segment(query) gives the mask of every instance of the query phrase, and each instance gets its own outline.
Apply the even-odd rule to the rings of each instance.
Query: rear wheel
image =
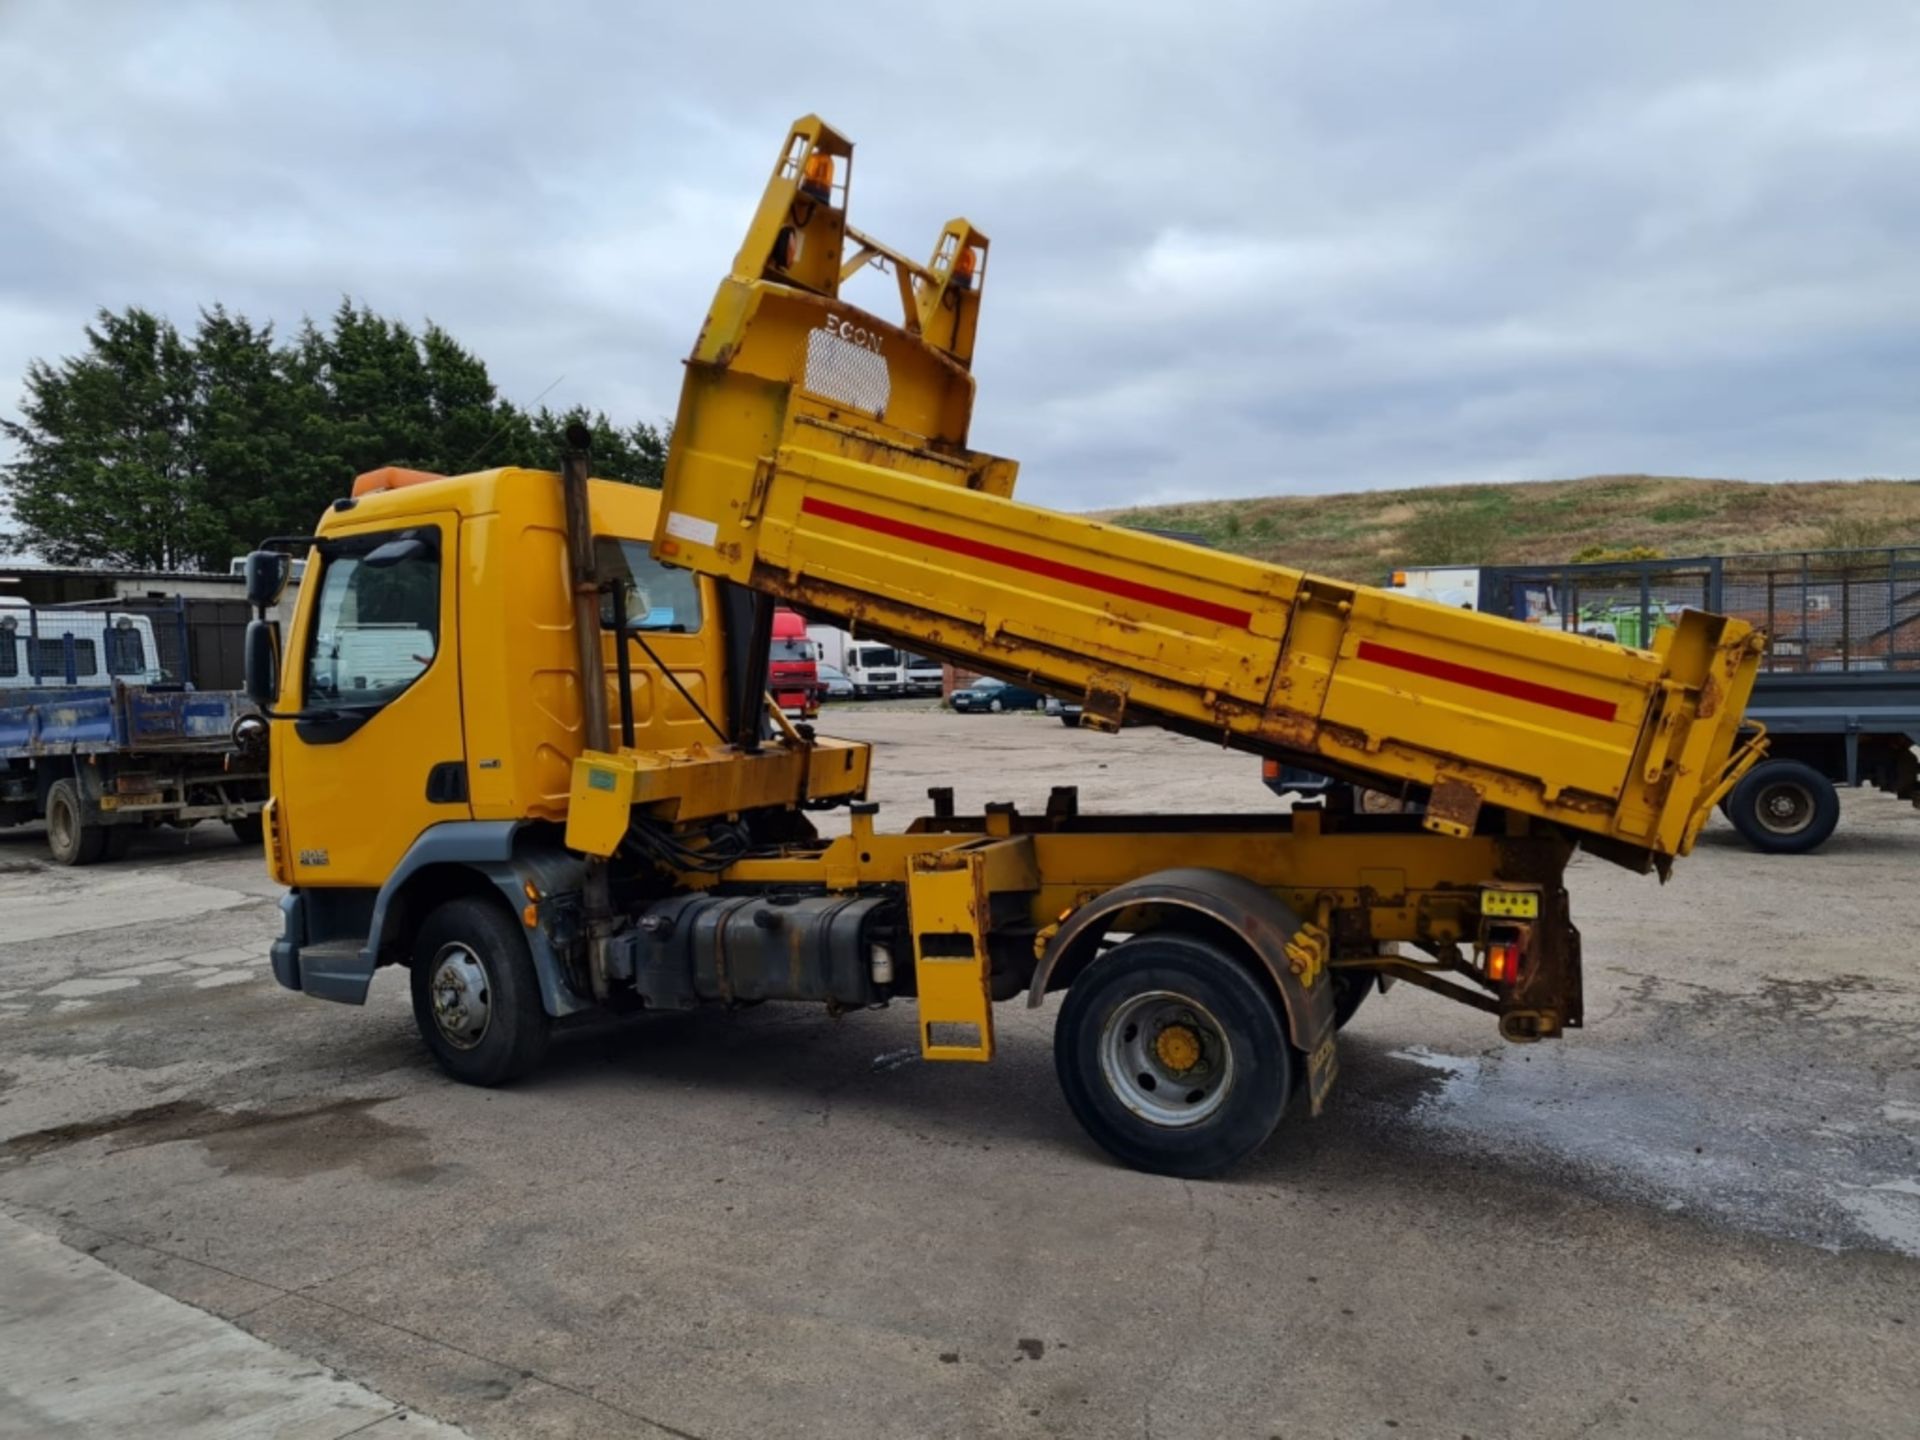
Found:
[[[1274,1131],[1289,1101],[1296,1062],[1278,1008],[1252,973],[1229,954],[1193,936],[1145,935],[1115,946],[1073,981],[1054,1031],[1056,1070],[1068,1104],[1091,1137],[1114,1157],[1135,1169],[1190,1178],[1208,1176],[1230,1167],[1260,1147]]]
[[[51,785],[46,802],[46,820],[48,844],[52,859],[59,864],[69,866],[93,864],[105,855],[108,842],[108,829],[95,823],[89,823],[76,781],[60,780]]]
[[[1730,820],[1750,844],[1765,853],[1798,854],[1814,850],[1830,836],[1839,818],[1839,796],[1831,781],[1812,766],[1796,760],[1782,759],[1761,762],[1738,783],[1727,801]]]
[[[138,825],[123,825],[106,828],[103,858],[110,861],[114,861],[124,858],[131,850],[135,840],[141,829]]]
[[[550,1031],[526,939],[517,922],[499,905],[479,897],[464,897],[444,903],[429,915],[414,942],[411,987],[416,1026],[441,1069],[463,1083],[488,1086],[506,1083],[533,1070],[544,1054]]]

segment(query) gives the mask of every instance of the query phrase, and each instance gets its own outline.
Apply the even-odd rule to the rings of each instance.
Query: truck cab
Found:
[[[769,672],[769,688],[781,710],[790,716],[810,719],[818,713],[823,688],[818,673],[817,645],[808,635],[804,618],[798,612],[780,606],[773,611]]]
[[[889,698],[906,694],[908,685],[907,656],[897,647],[883,642],[855,641],[846,645],[844,670],[855,691],[856,698]]]
[[[913,695],[939,695],[944,687],[944,671],[940,662],[907,651],[902,658],[902,671],[906,692]]]

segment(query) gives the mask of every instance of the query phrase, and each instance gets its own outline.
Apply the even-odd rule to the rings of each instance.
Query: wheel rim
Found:
[[[64,797],[55,800],[48,808],[47,821],[50,840],[53,848],[60,851],[66,851],[74,848],[76,827],[75,818]]]
[[[1099,1050],[1102,1073],[1109,1088],[1127,1109],[1150,1123],[1167,1128],[1182,1128],[1204,1122],[1225,1104],[1234,1080],[1233,1056],[1223,1028],[1209,1010],[1188,998],[1166,990],[1136,994],[1112,1011],[1103,1029]]]
[[[1771,784],[1761,791],[1754,808],[1755,818],[1762,828],[1775,835],[1792,835],[1804,830],[1810,822],[1815,808],[1814,798],[1809,788],[1797,782],[1779,781]]]
[[[483,1039],[490,1022],[490,988],[486,971],[475,953],[464,944],[452,943],[442,947],[434,957],[430,983],[431,1007],[437,1030],[443,1039],[459,1050],[471,1049]]]

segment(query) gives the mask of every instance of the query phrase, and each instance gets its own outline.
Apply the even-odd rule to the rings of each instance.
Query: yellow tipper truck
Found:
[[[445,477],[389,469],[362,476],[308,536],[249,558],[250,599],[277,600],[293,550],[309,560],[285,645],[263,617],[249,634],[249,686],[273,719],[267,863],[288,892],[271,963],[287,988],[360,1004],[379,966],[406,967],[419,1031],[445,1071],[472,1084],[503,1083],[534,1067],[556,1019],[584,1011],[812,1000],[833,1013],[911,1000],[927,1060],[990,1061],[994,1002],[1065,991],[1054,1033],[1064,1095],[1093,1138],[1127,1165],[1190,1177],[1220,1171],[1265,1142],[1292,1103],[1317,1114],[1337,1074],[1336,1030],[1371,990],[1401,979],[1490,1013],[1510,1041],[1550,1038],[1582,1023],[1579,945],[1561,876],[1575,846],[1662,876],[1762,746],[1741,723],[1761,640],[1739,620],[1689,612],[1650,652],[1519,625],[1035,508],[1013,499],[1016,464],[968,449],[974,339],[988,276],[988,239],[963,219],[948,224],[923,265],[849,226],[850,143],[812,116],[795,124],[690,356],[662,492],[591,479],[582,436],[558,473],[512,469]],[[868,802],[869,748],[794,728],[764,694],[775,604],[1071,699],[1099,729],[1137,719],[1404,795],[1418,814],[1083,815],[1069,786],[1031,815],[1002,802],[963,814],[945,788],[904,831],[881,830]],[[900,314],[885,320],[841,300],[840,286],[868,265],[897,281]],[[845,806],[849,834],[821,839],[808,812]]]

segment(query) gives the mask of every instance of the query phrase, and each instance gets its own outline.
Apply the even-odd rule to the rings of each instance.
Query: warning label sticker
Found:
[[[667,516],[666,531],[670,536],[698,544],[711,547],[716,543],[718,530],[717,523],[674,510]]]

